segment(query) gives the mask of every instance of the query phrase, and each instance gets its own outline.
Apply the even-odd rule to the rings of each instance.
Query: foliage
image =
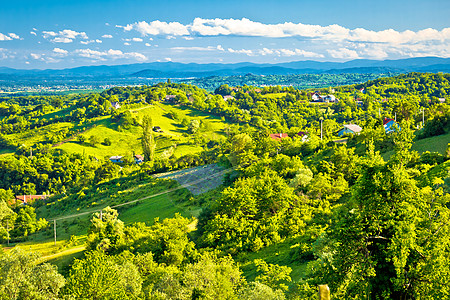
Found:
[[[65,280],[63,276],[59,274],[55,266],[45,263],[39,265],[39,255],[35,253],[26,251],[19,248],[15,248],[7,253],[0,253],[0,296],[4,299],[60,299],[59,296],[60,289],[64,286]]]

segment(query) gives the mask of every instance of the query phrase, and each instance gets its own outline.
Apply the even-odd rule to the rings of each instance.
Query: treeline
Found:
[[[251,86],[292,86],[296,88],[324,88],[332,86],[349,85],[361,83],[383,76],[392,76],[396,74],[376,74],[372,73],[362,74],[307,74],[285,75],[258,75],[250,74],[235,76],[215,76],[192,79],[187,79],[180,81],[183,83],[192,84],[209,91],[213,91],[221,85],[238,86],[242,86],[246,85]]]

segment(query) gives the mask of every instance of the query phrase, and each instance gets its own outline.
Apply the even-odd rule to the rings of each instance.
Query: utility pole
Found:
[[[320,130],[320,137],[322,141],[323,135],[323,125],[322,124],[323,120],[321,118],[320,120],[320,128],[321,132]]]
[[[395,113],[395,123],[396,121],[396,111]]]
[[[100,219],[102,222],[102,209],[100,212]]]
[[[56,219],[54,219],[54,244],[56,247],[56,238],[57,240],[56,231]]]
[[[31,159],[33,156],[32,152],[32,148],[30,146],[30,155]]]
[[[379,116],[381,119],[381,108],[379,108]]]
[[[424,108],[422,108],[422,127],[424,127]]]
[[[9,220],[7,220],[7,241],[8,247],[10,243],[9,230]]]

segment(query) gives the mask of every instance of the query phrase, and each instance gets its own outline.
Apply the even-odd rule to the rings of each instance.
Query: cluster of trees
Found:
[[[285,75],[263,75],[265,76],[249,74],[238,76],[212,76],[208,77],[182,80],[183,83],[192,84],[209,91],[213,91],[218,87],[223,85],[238,86],[242,86],[246,85],[253,86],[292,86],[296,88],[322,88],[332,86],[349,85],[368,81],[383,76],[391,76],[395,74],[376,74],[372,73],[362,74],[350,74],[307,74]]]
[[[77,154],[68,154],[46,150],[27,157],[28,150],[0,160],[0,235],[4,238],[8,231],[20,238],[47,226],[46,220],[37,220],[32,206],[11,208],[4,202],[16,194],[56,193],[51,200],[54,211],[86,206],[114,194],[119,186],[129,189],[149,179],[149,174],[218,161],[234,166],[237,172],[214,197],[202,203],[203,209],[198,221],[177,215],[148,225],[141,223],[125,225],[115,210],[109,208],[93,215],[89,229],[85,257],[75,260],[64,277],[50,264],[40,264],[37,256],[17,249],[0,254],[0,296],[6,298],[60,299],[66,297],[93,299],[268,299],[310,299],[316,296],[315,286],[327,282],[335,297],[345,299],[446,299],[450,293],[450,247],[448,155],[426,152],[422,154],[410,150],[417,122],[416,113],[420,107],[427,109],[428,119],[419,137],[427,137],[448,132],[449,106],[445,103],[421,101],[430,97],[447,97],[449,76],[438,74],[410,74],[387,79],[380,79],[361,85],[335,88],[339,103],[320,105],[308,104],[309,93],[289,87],[219,87],[214,95],[192,86],[167,82],[150,87],[114,88],[99,94],[86,96],[76,104],[71,116],[87,118],[108,112],[120,126],[137,126],[126,110],[95,110],[105,98],[132,103],[159,101],[167,95],[175,95],[178,103],[222,116],[241,124],[227,127],[227,140],[196,155],[154,157],[155,142],[151,117],[142,121],[142,143],[146,162],[139,166],[123,166]],[[281,243],[288,244],[291,263],[308,263],[302,280],[292,283],[288,266],[269,263],[260,258],[250,261],[257,273],[253,281],[244,277],[237,262],[247,254],[258,252],[269,246]],[[349,139],[347,144],[337,144],[329,140],[338,126],[347,121],[359,122],[364,128],[362,134]],[[386,134],[382,125],[382,117],[396,112],[401,130]],[[197,120],[185,121],[169,110],[169,115],[194,134],[206,126]],[[268,132],[287,132],[289,137],[279,141],[269,138]],[[323,118],[324,140],[317,138],[319,118]],[[386,162],[378,153],[392,148],[394,153]],[[295,134],[301,130],[309,131],[309,140],[304,142]],[[225,101],[221,95],[231,94],[234,98]],[[355,98],[361,98],[362,104],[357,105]],[[186,200],[193,196],[186,192]]]

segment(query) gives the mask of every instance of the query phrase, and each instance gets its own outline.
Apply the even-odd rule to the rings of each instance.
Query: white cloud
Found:
[[[84,39],[88,39],[87,33],[83,32],[78,32],[68,29],[66,29],[58,32],[48,31],[43,31],[43,36],[45,39],[49,39],[53,42],[58,43],[70,43],[74,40],[78,38]]]
[[[171,50],[182,51],[224,51],[223,47],[220,45],[219,45],[215,47],[211,46],[205,47],[191,46],[193,47],[174,47],[170,48]]]
[[[0,41],[12,40],[12,38],[4,34],[0,33]]]
[[[283,38],[290,37],[306,39],[313,39],[321,41],[340,42],[351,42],[384,43],[392,45],[422,43],[433,42],[441,45],[450,42],[450,27],[439,30],[430,28],[418,31],[407,30],[402,32],[391,29],[379,31],[374,31],[361,28],[351,29],[335,24],[326,26],[287,22],[274,24],[266,24],[250,20],[246,18],[238,19],[211,19],[195,18],[191,24],[182,24],[178,22],[164,22],[157,20],[148,23],[144,21],[138,22],[124,26],[116,25],[126,31],[130,31],[134,30],[140,33],[144,36],[164,35],[168,38],[180,36],[187,40],[191,39],[195,36],[251,36],[274,38]],[[337,56],[341,55],[334,50],[330,52]],[[354,53],[347,53],[348,56],[354,56]],[[286,55],[295,55],[287,51]],[[381,51],[376,55],[382,55]]]
[[[17,34],[13,33],[9,33],[9,36],[13,39],[20,39],[20,35],[19,37]]]
[[[125,42],[124,45],[126,46],[130,46],[131,44],[127,42]]]
[[[123,39],[123,41],[130,42],[143,42],[143,39],[141,38],[130,38],[128,39]]]
[[[113,36],[108,34],[106,34],[101,37],[103,38],[113,38]]]
[[[68,51],[60,48],[54,48],[53,51],[55,54],[64,56],[68,54]]]
[[[120,50],[108,49],[110,50],[104,51],[100,51],[89,49],[78,49],[73,52],[81,57],[83,57],[101,61],[104,61],[108,59],[114,59],[112,60],[123,58],[128,59],[132,59],[140,61],[144,61],[148,59],[147,58],[146,56],[140,53],[136,52],[125,52],[125,53]]]
[[[150,23],[144,22],[146,21],[137,22],[133,24],[129,24],[125,26],[116,25],[116,27],[122,28],[127,31],[135,30],[139,32],[144,36],[149,35],[173,35],[177,36],[190,35],[186,25],[184,25],[178,22],[171,22],[169,23],[156,20]]]
[[[81,44],[87,45],[93,43],[102,43],[102,40],[96,39],[96,40],[80,41]]]
[[[31,58],[35,59],[36,60],[41,58],[41,55],[40,54],[30,53]]]
[[[237,50],[230,48],[228,48],[227,51],[231,53],[244,54],[249,55],[247,56],[251,56],[253,55],[253,51],[248,49],[243,49]]]
[[[145,43],[145,46],[150,47],[151,45],[149,43]]]
[[[355,50],[353,50],[345,48],[340,48],[336,50],[332,49],[327,51],[333,58],[342,59],[356,59],[361,58]]]
[[[36,32],[32,31],[29,33],[35,36],[37,36]]]

